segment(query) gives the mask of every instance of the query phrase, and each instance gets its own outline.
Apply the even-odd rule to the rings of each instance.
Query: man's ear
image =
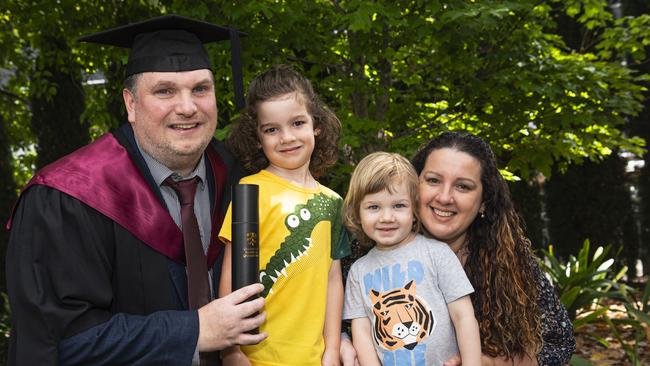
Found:
[[[125,88],[122,90],[123,98],[127,113],[128,121],[132,123],[135,121],[135,110],[136,98],[131,91]]]

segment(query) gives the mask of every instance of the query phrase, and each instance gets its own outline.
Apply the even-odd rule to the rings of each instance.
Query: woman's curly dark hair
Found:
[[[314,123],[314,130],[318,129],[320,131],[315,137],[315,146],[310,159],[310,173],[317,178],[323,174],[327,168],[336,163],[338,156],[338,141],[341,128],[341,123],[334,113],[327,108],[314,91],[309,80],[287,65],[277,65],[254,78],[249,87],[246,109],[235,124],[227,140],[227,144],[243,163],[245,170],[250,174],[256,173],[268,166],[269,162],[262,150],[257,131],[258,124],[257,117],[257,109],[259,104],[291,93],[298,93],[299,97],[304,101]]]
[[[533,357],[540,351],[542,344],[542,327],[539,307],[537,300],[538,292],[533,269],[534,261],[530,240],[525,236],[521,221],[515,210],[508,186],[498,170],[495,156],[488,143],[477,136],[463,132],[446,132],[434,138],[417,152],[412,161],[418,175],[423,171],[427,157],[432,151],[443,148],[454,149],[468,154],[478,160],[481,168],[482,198],[485,210],[485,218],[475,218],[468,230],[468,241],[469,255],[464,268],[475,290],[471,296],[481,335],[482,352],[494,357],[499,356],[512,358],[526,354]]]

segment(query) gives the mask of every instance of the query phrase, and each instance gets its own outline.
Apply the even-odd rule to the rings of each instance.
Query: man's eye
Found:
[[[195,87],[193,91],[196,93],[204,93],[209,91],[210,89],[210,87],[206,85],[201,85],[203,86],[199,86]]]
[[[155,91],[155,94],[160,95],[169,95],[173,94],[173,89],[169,88],[163,88]]]

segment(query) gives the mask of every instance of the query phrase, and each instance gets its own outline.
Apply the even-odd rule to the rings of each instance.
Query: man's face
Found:
[[[132,125],[136,139],[143,150],[173,171],[184,177],[193,170],[213,135],[217,125],[217,110],[213,77],[208,69],[182,72],[146,72],[138,79],[134,94],[125,89],[123,95],[129,121]]]

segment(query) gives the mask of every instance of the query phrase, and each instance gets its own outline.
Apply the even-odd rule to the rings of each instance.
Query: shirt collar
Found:
[[[154,180],[157,186],[161,187],[164,180],[171,176],[174,181],[191,178],[197,175],[200,179],[199,188],[203,190],[203,185],[206,180],[206,175],[205,158],[203,154],[196,167],[188,176],[183,178],[143,150],[136,139],[135,139],[137,147],[144,159],[146,164],[149,169]]]

